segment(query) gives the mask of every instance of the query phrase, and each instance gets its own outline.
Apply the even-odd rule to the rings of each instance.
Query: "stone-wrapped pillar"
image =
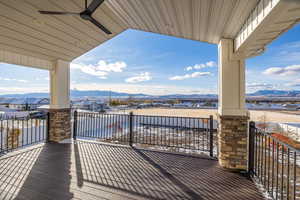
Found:
[[[49,141],[54,142],[60,142],[64,140],[72,138],[71,137],[71,110],[67,108],[63,109],[50,109],[49,112],[49,117],[50,121],[49,126]]]
[[[70,66],[69,62],[58,60],[53,67],[53,70],[50,71],[50,79],[51,103],[49,111],[49,141],[54,142],[59,142],[66,141],[72,138],[71,135],[71,120],[70,97]]]
[[[219,147],[219,162],[222,167],[232,170],[247,170],[247,157],[248,127],[248,112],[245,106],[245,74],[244,59],[234,54],[233,45],[233,39],[222,39],[219,44],[218,48],[219,52],[219,106],[218,110],[219,116],[218,139]]]
[[[7,148],[9,149],[13,149],[17,148],[20,143],[19,141],[19,137],[21,134],[21,130],[18,128],[13,128],[8,130],[7,141]]]
[[[247,170],[247,160],[248,156],[247,152],[248,132],[248,122],[249,118],[246,116],[219,116],[219,128],[218,126],[219,132],[218,136],[219,154],[219,162],[221,166],[227,169],[234,170]]]

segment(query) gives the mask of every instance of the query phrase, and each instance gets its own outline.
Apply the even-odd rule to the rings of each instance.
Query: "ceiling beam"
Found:
[[[271,37],[275,39],[281,34],[289,29],[299,21],[300,17],[300,0],[260,0],[257,5],[252,11],[246,20],[235,38],[234,43],[234,49],[237,54],[242,52],[248,57],[254,56],[262,52],[267,44],[271,43],[274,39],[270,40],[270,33],[272,33]]]
[[[53,68],[53,64],[51,61],[45,60],[38,58],[30,56],[20,54],[7,51],[3,50],[0,50],[0,62],[4,62],[5,63],[18,65],[35,68],[46,70],[52,70]]]

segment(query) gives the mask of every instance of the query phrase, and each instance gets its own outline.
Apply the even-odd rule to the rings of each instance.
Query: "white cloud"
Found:
[[[127,66],[127,64],[126,63],[121,61],[119,62],[112,63],[108,63],[105,61],[101,60],[96,64],[98,65],[85,65],[81,64],[71,63],[71,68],[74,69],[79,69],[84,73],[91,75],[96,76],[102,79],[106,79],[109,72],[123,72],[123,71]]]
[[[271,88],[274,86],[272,84],[264,83],[248,83],[246,84],[247,88],[255,88],[259,87],[266,88]]]
[[[98,65],[94,67],[97,69],[97,70],[109,72],[122,72],[127,66],[128,65],[124,62],[107,63],[105,61],[101,60],[98,63]]]
[[[216,64],[214,61],[210,61],[205,64],[209,67],[213,67],[217,65]]]
[[[249,93],[254,92],[260,90],[274,89],[276,88],[273,84],[265,83],[259,83],[253,82],[251,83],[247,83],[246,86],[247,92],[251,92]]]
[[[300,87],[300,79],[296,79],[298,80],[294,80],[293,82],[285,84],[287,85],[285,86],[294,87]]]
[[[191,66],[189,66],[185,68],[185,71],[188,71],[193,70],[193,67]]]
[[[197,64],[193,66],[189,66],[185,67],[185,71],[190,71],[194,69],[194,70],[198,70],[209,67],[214,67],[218,65],[213,61],[210,61],[202,64]]]
[[[148,81],[152,79],[152,77],[149,72],[143,72],[145,73],[140,73],[139,75],[131,77],[126,79],[125,82],[130,83],[136,83],[141,82]]]
[[[174,76],[169,78],[169,80],[182,80],[187,79],[194,78],[198,77],[211,75],[211,73],[209,72],[194,72],[194,73],[182,75],[183,76]]]
[[[264,71],[263,70],[263,74],[268,75],[276,75],[283,76],[294,75],[300,73],[300,65],[289,65],[291,66],[283,67],[273,67],[269,68]]]
[[[19,79],[5,78],[0,77],[0,80],[7,81],[14,81],[18,82],[27,83],[28,81],[27,80]]]
[[[292,86],[293,87],[297,87],[300,86],[300,79],[290,83],[283,82],[269,83],[254,82],[248,83],[246,85],[247,93],[250,93],[255,92],[259,90],[290,90]]]

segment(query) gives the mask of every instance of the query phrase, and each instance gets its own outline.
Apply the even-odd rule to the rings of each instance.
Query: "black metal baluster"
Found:
[[[103,137],[103,133],[105,128],[103,124],[103,122],[104,114],[100,114],[100,120],[99,118],[100,125],[100,129],[99,138],[102,139]]]
[[[181,141],[178,140],[181,140],[179,127],[180,127],[179,123],[179,119],[180,118],[176,117],[176,125],[177,123],[176,132],[176,136],[177,140],[176,138],[177,144],[176,142],[176,147],[179,148],[179,145]]]
[[[79,134],[83,137],[86,137],[86,129],[87,131],[86,122],[85,113],[80,113],[81,122],[79,123],[83,124],[81,126],[81,134]]]
[[[263,161],[262,156],[262,148],[263,150],[262,136],[260,132],[258,133],[259,139],[259,177],[261,184],[262,182],[262,159]]]
[[[121,130],[120,115],[118,114],[115,115],[116,125],[116,140],[121,141],[120,137],[121,139],[121,131],[119,130]]]
[[[202,119],[202,127],[203,133],[201,134],[202,136],[202,143],[201,147],[202,145],[202,150],[207,150],[208,149],[206,144],[205,143],[205,138],[207,138],[208,132],[207,127],[205,127],[207,123],[206,124],[206,120]]]
[[[108,130],[109,129],[107,121],[108,119],[108,114],[104,114],[103,118],[104,116],[103,121],[104,129],[103,133],[104,131],[103,139],[106,139],[107,138]]]
[[[114,130],[115,126],[114,121],[114,114],[110,114],[110,122],[111,126],[110,133],[110,139],[112,142],[113,138]]]
[[[160,146],[163,146],[163,118],[161,117],[159,117],[160,121],[159,136],[160,134]]]
[[[287,186],[286,190],[287,200],[289,200],[289,187],[290,187],[289,183],[290,179],[289,181],[290,173],[290,150],[288,147],[287,154],[287,164],[288,162],[287,170],[287,180],[286,178],[287,182]]]
[[[15,140],[14,135],[15,135],[14,132],[15,134],[14,126],[15,116],[11,118],[13,119],[11,120],[12,124],[11,123],[12,127],[11,125],[11,132],[12,136],[11,139],[12,137],[11,144],[11,150],[15,149],[14,148],[14,138]]]
[[[93,114],[91,113],[88,114],[89,118],[89,137],[93,137]]]
[[[87,135],[86,133],[87,137],[90,137],[90,127],[91,129],[90,124],[90,114],[89,113],[85,113],[86,121],[86,126],[87,124],[86,128],[87,126],[87,133],[86,131]]]
[[[172,133],[173,131],[173,137],[172,135],[173,139],[173,147],[177,148],[176,142],[177,138],[177,130],[176,117],[173,117],[173,123],[172,127],[173,125]]]
[[[3,151],[3,147],[4,143],[3,145],[4,141],[3,134],[3,128],[4,130],[3,125],[3,118],[2,120],[3,116],[0,115],[0,123],[1,121],[0,126],[0,133],[1,141],[0,146],[1,150],[0,148],[0,153],[4,152]]]
[[[278,189],[279,181],[279,173],[278,175],[279,171],[279,145],[277,141],[276,143],[276,149],[277,153],[276,157],[277,155],[276,160],[277,160],[276,169],[276,176],[277,174],[276,179],[276,200],[278,199],[278,194],[279,190],[278,192],[279,188]]]
[[[255,143],[254,141],[255,147],[255,163],[254,167],[255,165],[254,169],[255,167],[254,172],[254,173],[257,177],[258,173],[258,166],[257,168],[258,164],[258,144],[257,146],[258,142],[256,131],[256,128],[255,128],[253,133],[254,135]]]
[[[133,142],[133,114],[134,113],[130,112],[129,117],[129,145],[132,146]]]
[[[92,138],[95,138],[96,125],[96,121],[95,120],[97,116],[96,115],[98,114],[94,113],[90,116],[93,116],[91,117],[92,131],[91,132]]]
[[[281,151],[281,155],[282,153],[281,158],[281,199],[283,200],[283,194],[284,186],[283,188],[284,178],[283,180],[284,176],[284,147],[285,146],[281,145],[282,150]]]
[[[19,119],[17,119],[17,127],[18,131],[20,131],[20,134],[17,134],[17,147],[19,147],[19,137],[22,133],[20,130],[20,129],[19,124],[20,126],[19,121]]]
[[[272,179],[271,192],[272,199],[274,196],[273,194],[274,190],[274,157],[275,149],[274,151],[275,147],[274,149],[275,144],[274,143],[274,139],[272,139]]]
[[[211,114],[210,118],[209,122],[210,120],[210,125],[209,129],[210,131],[209,130],[210,135],[209,139],[210,149],[209,147],[210,152],[210,156],[213,157],[213,117]],[[253,162],[253,160],[250,161]]]
[[[9,129],[9,121],[7,117],[6,124],[6,131],[7,129],[6,134],[6,149],[8,152],[9,148],[9,143],[8,139]]]
[[[30,144],[29,143],[29,122],[28,124],[29,120],[27,116],[25,119],[26,119],[26,137],[27,135],[26,140],[27,140],[26,145]]]
[[[266,137],[268,138],[268,154],[267,165],[268,163],[267,167],[268,171],[267,172],[268,176],[267,181],[267,191],[270,192],[270,187],[269,189],[270,185],[270,159],[271,157],[270,152],[271,154],[270,148],[271,142],[270,137]]]
[[[78,119],[77,115],[78,117],[78,113],[75,109],[74,114],[73,129],[73,139],[76,140],[78,124]]]
[[[294,181],[293,196],[294,200],[296,199],[296,187],[297,183],[296,185],[297,177],[297,169],[296,171],[297,167],[297,153],[295,150],[294,155],[294,174],[293,183]]]
[[[33,121],[32,123],[33,119],[31,117],[30,120],[30,131],[31,139],[30,144],[34,143],[33,142],[33,138],[34,140],[33,136],[34,138],[33,133]]]
[[[267,183],[267,147],[268,143],[267,145],[268,139],[267,141],[267,137],[264,133],[264,186],[266,189]]]
[[[146,125],[146,118],[143,114],[142,119],[142,132],[140,134],[140,143],[144,144],[145,139]]]
[[[113,135],[115,126],[114,121],[113,114],[110,114],[109,121],[110,126],[111,126],[110,130],[110,134],[109,134],[111,142],[113,138]]]

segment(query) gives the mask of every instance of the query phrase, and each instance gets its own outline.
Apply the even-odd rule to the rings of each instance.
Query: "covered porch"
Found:
[[[39,10],[81,12],[85,9],[84,1],[66,0],[55,1],[45,0],[24,1],[12,0],[0,2],[0,62],[42,69],[49,71],[50,96],[51,100],[47,124],[47,139],[50,143],[10,153],[0,158],[1,174],[0,184],[2,199],[138,199],[263,199],[253,182],[241,175],[249,170],[249,143],[249,118],[245,103],[245,60],[250,57],[257,56],[264,52],[267,45],[298,22],[300,18],[300,3],[296,0],[251,0],[247,1],[227,0],[214,1],[204,0],[122,0],[90,1],[86,2],[98,5],[92,13],[94,18],[102,23],[112,33],[104,32],[81,16],[42,15]],[[210,158],[186,156],[121,146],[100,144],[72,139],[72,120],[70,102],[70,64],[74,59],[128,29],[134,29],[211,43],[218,46],[218,67],[219,71],[218,92],[219,102],[218,115],[218,161]],[[17,142],[12,135],[12,146]],[[262,147],[267,146],[262,142]]]

